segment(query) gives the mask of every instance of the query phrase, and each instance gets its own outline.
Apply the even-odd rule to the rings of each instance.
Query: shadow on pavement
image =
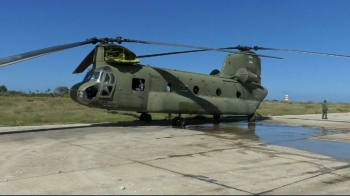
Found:
[[[126,122],[104,123],[98,123],[89,125],[60,127],[54,128],[42,128],[26,130],[21,130],[9,131],[0,133],[0,135],[5,135],[21,133],[38,132],[48,131],[63,130],[75,129],[93,127],[125,127],[146,126],[171,126],[172,120],[154,120],[151,122],[144,122],[137,120],[133,121]],[[198,125],[202,124],[213,123],[215,119],[202,117],[195,117],[193,118],[185,118],[186,120],[187,125]],[[245,116],[228,116],[230,117],[221,118],[220,122],[231,123],[233,122],[246,121],[247,117]],[[259,117],[258,116],[257,121],[261,121],[266,120],[271,118],[269,117]]]

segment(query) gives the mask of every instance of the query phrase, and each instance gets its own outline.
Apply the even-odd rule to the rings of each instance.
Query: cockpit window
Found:
[[[115,83],[115,78],[113,74],[110,74],[111,78],[110,82],[111,84]]]
[[[110,79],[111,79],[109,74],[106,74],[105,81],[105,83],[110,83]]]
[[[109,72],[105,72],[104,74],[105,76],[102,82],[101,89],[102,89],[101,93],[101,97],[111,97],[113,94],[113,90],[115,86],[115,80],[116,82],[114,74]]]
[[[92,73],[90,70],[89,72],[87,72],[83,80],[83,82],[84,82],[88,81],[91,77]]]
[[[89,80],[94,81],[100,81],[103,75],[103,72],[94,72],[92,75],[91,79]]]
[[[104,83],[109,84],[114,84],[115,80],[115,78],[113,74],[111,73],[106,73],[106,77],[105,78]]]
[[[92,71],[88,72],[84,78],[83,82],[84,81],[85,82],[91,80],[91,81],[95,81],[100,82],[102,78],[103,74],[103,72],[97,71]]]

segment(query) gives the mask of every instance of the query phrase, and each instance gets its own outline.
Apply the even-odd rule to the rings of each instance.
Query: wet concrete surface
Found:
[[[192,130],[202,131],[215,136],[221,137],[221,133],[229,134],[233,134],[236,139],[236,135],[241,138],[259,141],[269,144],[271,144],[288,147],[333,157],[340,160],[350,160],[350,144],[344,142],[324,140],[318,140],[318,136],[327,136],[336,134],[336,132],[325,129],[320,129],[294,126],[290,126],[275,124],[252,123],[240,122],[242,123],[227,124],[223,123],[220,125],[207,124],[199,126],[187,126],[187,129]],[[231,137],[226,136],[228,140]]]
[[[4,127],[0,128],[0,165],[0,194],[346,194],[350,193],[349,143],[350,135],[343,126],[342,132],[336,130],[282,125],[261,121],[254,124],[243,122],[224,123],[218,125],[195,123],[184,128],[171,127],[156,123],[150,126],[135,124],[120,126],[113,124],[85,125],[74,127],[42,127],[17,129]],[[308,126],[318,126],[317,122],[313,124],[308,119]],[[333,123],[332,127],[336,129],[338,124]]]

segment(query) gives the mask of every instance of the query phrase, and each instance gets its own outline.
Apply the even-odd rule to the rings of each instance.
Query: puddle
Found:
[[[252,123],[239,122],[239,123],[222,124],[218,125],[208,124],[197,126],[187,126],[186,129],[201,131],[213,136],[225,139],[247,139],[259,141],[270,144],[288,147],[328,156],[338,159],[345,160],[350,160],[350,143],[311,139],[307,139],[313,137],[336,134],[335,132],[323,129],[319,129],[304,127],[282,125],[274,124]]]

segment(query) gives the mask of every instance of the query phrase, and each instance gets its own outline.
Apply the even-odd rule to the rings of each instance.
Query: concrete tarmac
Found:
[[[150,124],[135,123],[123,124],[71,125],[27,127],[0,127],[0,194],[350,194],[350,188],[350,147],[350,113],[344,114],[329,114],[327,120],[322,120],[319,115],[280,116],[261,120],[252,125],[244,121],[230,123],[225,121],[219,125],[203,124],[209,121],[203,120],[202,124],[195,123],[184,128],[165,126],[163,121]]]

